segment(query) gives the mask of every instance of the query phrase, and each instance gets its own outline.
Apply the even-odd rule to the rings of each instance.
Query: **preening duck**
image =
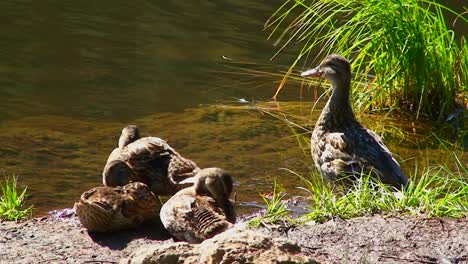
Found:
[[[106,186],[121,186],[134,181],[142,182],[149,186],[154,193],[158,195],[173,195],[179,190],[192,185],[187,179],[195,175],[200,170],[195,162],[183,157],[176,151],[165,141],[157,137],[145,137],[141,138],[138,127],[132,125],[123,128],[119,141],[118,148],[114,149],[109,156],[103,171],[103,184]],[[184,184],[179,182],[185,180]]]
[[[195,177],[195,185],[179,191],[166,202],[161,209],[160,214],[161,221],[167,230],[174,236],[179,239],[194,243],[200,242],[215,235],[220,233],[233,226],[236,219],[234,208],[234,204],[229,200],[233,187],[233,182],[231,176],[223,170],[218,168],[207,168],[199,171]]]

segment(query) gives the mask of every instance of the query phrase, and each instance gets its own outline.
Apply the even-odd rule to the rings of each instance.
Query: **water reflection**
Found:
[[[183,1],[138,1],[130,3],[125,1],[88,3],[49,1],[39,3],[31,1],[8,1],[0,4],[5,21],[0,27],[5,37],[0,40],[0,52],[2,78],[0,86],[0,99],[9,99],[1,106],[2,120],[38,113],[68,115],[84,118],[128,120],[150,113],[164,111],[179,111],[189,106],[210,102],[222,96],[233,95],[230,91],[211,89],[209,95],[206,88],[212,86],[209,69],[214,68],[223,55],[238,58],[266,60],[275,48],[266,39],[261,31],[263,23],[271,13],[275,5],[271,3],[242,3],[238,1],[206,1],[202,4]],[[130,112],[127,104],[132,104]]]

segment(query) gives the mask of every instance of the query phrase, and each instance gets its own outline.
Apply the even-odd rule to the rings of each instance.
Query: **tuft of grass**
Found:
[[[278,183],[276,179],[273,184],[273,191],[269,195],[261,194],[260,195],[266,205],[266,210],[264,214],[249,221],[249,227],[259,227],[260,225],[267,226],[275,223],[279,221],[283,221],[289,219],[288,216],[290,212],[287,208],[283,200],[286,195],[283,187]]]
[[[33,206],[26,207],[25,204],[26,194],[27,188],[25,188],[20,192],[17,185],[17,178],[14,174],[10,176],[5,176],[3,184],[0,184],[1,190],[2,191],[0,199],[0,219],[11,220],[16,221],[31,216],[32,212]]]
[[[362,216],[368,216],[376,214],[399,215],[413,215],[422,214],[431,217],[445,217],[460,218],[468,216],[468,180],[461,175],[468,175],[468,169],[461,162],[457,162],[457,170],[455,171],[446,166],[438,166],[426,169],[419,179],[414,179],[401,192],[397,192],[365,174],[348,189],[344,189],[324,181],[320,178],[304,179],[308,191],[311,197],[311,212],[304,216],[304,220],[322,222],[335,218],[345,219]]]
[[[422,114],[439,119],[447,117],[456,107],[456,94],[462,94],[468,87],[468,45],[463,35],[458,45],[453,31],[448,28],[444,15],[451,14],[457,17],[456,23],[468,23],[468,18],[433,0],[390,0],[386,1],[372,0],[316,0],[312,1],[296,0],[286,0],[267,22],[265,27],[273,29],[269,37],[279,34],[277,45],[281,46],[278,53],[293,42],[301,42],[303,46],[277,90],[275,98],[295,67],[302,61],[308,65],[307,58],[313,53],[322,58],[331,53],[338,53],[351,59],[353,70],[356,74],[354,84],[368,83],[353,89],[355,108],[359,111],[375,108],[380,109],[398,109],[415,113],[417,118]]]

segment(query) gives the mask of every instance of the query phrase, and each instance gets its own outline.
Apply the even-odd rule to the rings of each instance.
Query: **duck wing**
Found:
[[[399,164],[393,157],[389,149],[385,145],[380,137],[372,131],[363,127],[354,127],[345,131],[343,138],[347,145],[348,146],[347,151],[359,165],[359,166],[363,171],[368,172],[372,171],[374,173],[380,178],[382,182],[400,188],[408,183],[407,179],[404,175]]]
[[[227,221],[222,209],[216,206],[215,200],[208,196],[200,196],[196,195],[193,186],[179,192],[168,200],[163,206],[160,213],[161,221],[165,227],[171,234],[179,239],[193,243],[200,242],[222,232],[233,225]]]
[[[178,153],[165,141],[156,137],[146,137],[137,140],[123,148],[120,153],[120,159],[126,163],[133,171],[136,176],[130,180],[135,181],[139,181],[148,185],[157,195],[171,195],[184,188],[191,186],[193,183],[178,184],[184,180],[195,175],[199,169],[195,162],[183,157]]]
[[[177,184],[186,179],[194,176],[200,169],[195,162],[189,159],[183,157],[178,153],[174,151],[169,164],[168,169],[168,175],[170,180],[175,184]],[[184,187],[188,187],[188,185]]]
[[[316,165],[324,177],[333,181],[343,177],[358,177],[363,173],[367,173],[371,172],[378,176],[384,183],[398,187],[407,184],[407,180],[402,171],[399,165],[392,156],[390,151],[384,144],[380,137],[372,131],[361,126],[355,126],[346,129],[342,132],[324,132],[320,135],[314,132],[312,138],[311,151],[315,161]]]
[[[136,179],[132,179],[135,181],[141,181],[149,185],[150,185],[155,181],[164,181],[167,176],[167,172],[172,152],[172,148],[162,139],[155,137],[146,137],[137,140],[121,150],[120,159],[128,164],[129,167],[133,170],[136,175]]]
[[[204,240],[205,239],[210,238],[224,231],[232,226],[232,224],[226,218],[225,214],[223,210],[217,206],[215,200],[207,196],[203,196],[192,204],[192,210],[189,215],[189,223],[192,228],[197,231],[197,236]]]
[[[125,197],[124,202],[122,208],[122,212],[123,216],[133,219],[133,222],[138,223],[154,218],[159,216],[159,211],[161,207],[161,203],[158,197],[153,194],[148,186],[140,182],[133,182],[128,184],[123,187],[125,193]]]
[[[74,208],[75,212],[78,216],[82,225],[90,231],[104,232],[113,230],[115,226],[112,224],[117,215],[118,209],[122,202],[122,197],[123,191],[120,186],[115,188],[105,187],[96,187],[83,193],[80,198],[79,202],[75,203]]]

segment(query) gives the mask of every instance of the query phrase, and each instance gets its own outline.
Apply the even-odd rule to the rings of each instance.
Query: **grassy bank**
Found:
[[[2,191],[0,199],[0,219],[16,221],[23,218],[30,217],[32,213],[33,206],[26,207],[25,203],[27,187],[20,191],[17,182],[17,177],[13,175],[4,176],[4,177],[4,182],[0,184],[1,191]]]
[[[365,174],[349,188],[345,188],[339,185],[324,181],[321,177],[314,174],[307,177],[293,173],[304,181],[304,187],[299,187],[307,192],[310,212],[292,221],[298,222],[311,221],[322,222],[335,218],[346,219],[363,216],[370,216],[375,214],[390,215],[424,215],[430,217],[443,217],[460,218],[468,216],[468,178],[468,168],[455,156],[455,169],[445,166],[436,166],[425,169],[421,175],[412,174],[410,184],[400,192],[395,191]],[[282,189],[275,184],[275,188],[270,199],[266,203],[268,208],[264,215],[251,221],[251,225],[257,226],[262,223],[266,224],[287,219],[290,212],[283,201],[286,196]]]
[[[432,0],[392,0],[386,1],[364,0],[359,1],[347,0],[317,0],[313,1],[287,0],[273,15],[265,26],[272,31],[270,37],[276,37],[280,50],[293,43],[300,43],[302,48],[277,90],[276,97],[287,79],[299,65],[303,64],[299,70],[318,64],[320,59],[331,53],[338,53],[350,59],[355,77],[353,93],[355,108],[359,111],[371,109],[395,109],[412,112],[418,117],[423,114],[439,120],[445,118],[456,109],[456,96],[462,104],[466,103],[466,92],[468,88],[468,44],[463,36],[459,42],[448,26],[445,17],[450,14],[457,18],[456,23],[468,23],[468,18]]]

